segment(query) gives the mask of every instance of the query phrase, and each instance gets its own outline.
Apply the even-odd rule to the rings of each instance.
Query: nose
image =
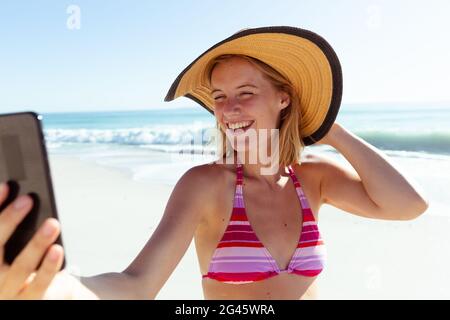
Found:
[[[242,107],[237,99],[232,97],[232,98],[227,99],[223,108],[223,112],[225,115],[229,115],[240,114],[241,112],[241,107]]]

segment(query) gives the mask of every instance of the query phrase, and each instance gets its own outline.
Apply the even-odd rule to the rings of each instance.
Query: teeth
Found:
[[[249,126],[252,122],[253,121],[244,121],[242,122],[232,123],[228,123],[228,127],[235,130],[241,128]]]

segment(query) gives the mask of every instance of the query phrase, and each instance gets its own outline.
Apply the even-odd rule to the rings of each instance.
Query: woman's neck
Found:
[[[225,159],[225,163],[230,164],[235,164],[240,163],[242,166],[244,175],[249,178],[263,182],[269,185],[275,185],[279,182],[282,177],[286,177],[287,173],[286,168],[278,163],[278,160],[276,163],[270,162],[269,164],[265,163],[258,162],[254,163],[249,163],[249,161],[244,161],[249,158],[234,152],[234,154],[229,157]]]

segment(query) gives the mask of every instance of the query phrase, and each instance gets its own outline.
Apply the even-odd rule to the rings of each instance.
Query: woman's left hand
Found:
[[[339,130],[343,129],[342,128],[338,123],[334,122],[332,126],[327,133],[322,139],[315,143],[317,145],[332,145],[332,142],[333,140],[336,136]]]

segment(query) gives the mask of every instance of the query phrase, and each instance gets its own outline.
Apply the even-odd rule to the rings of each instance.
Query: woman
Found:
[[[48,221],[10,267],[2,263],[0,274],[0,298],[49,297],[154,298],[181,259],[194,237],[201,271],[205,299],[287,299],[316,298],[315,281],[325,266],[326,249],[317,224],[320,206],[326,203],[351,213],[374,219],[401,220],[414,219],[426,210],[428,204],[423,195],[400,173],[389,162],[381,152],[334,122],[339,107],[342,89],[340,66],[333,50],[320,36],[305,30],[287,27],[269,27],[243,30],[210,48],[183,71],[173,84],[165,100],[169,101],[179,96],[187,96],[214,113],[224,144],[220,158],[213,163],[194,167],[187,171],[177,183],[170,197],[160,224],[142,251],[126,270],[77,280],[63,272],[57,273],[62,261],[62,248],[52,245],[60,231],[56,220]],[[0,245],[1,249],[17,225],[31,207],[31,199],[22,196],[22,207],[9,206],[0,216]],[[330,145],[342,154],[356,171],[351,171],[324,157],[312,155],[299,159],[303,147],[314,143]],[[256,161],[249,161],[265,144],[270,152],[269,163],[259,156]],[[258,134],[265,130],[275,130],[275,138]],[[8,188],[2,188],[0,202],[6,198]],[[33,272],[44,255],[44,262],[37,272]],[[252,137],[256,137],[256,144],[251,144]]]

